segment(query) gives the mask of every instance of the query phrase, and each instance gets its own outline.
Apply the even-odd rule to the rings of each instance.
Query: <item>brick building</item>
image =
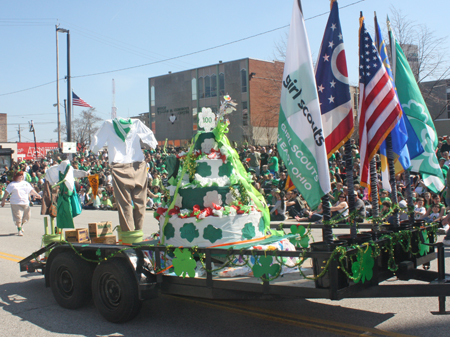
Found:
[[[141,114],[141,118],[149,118],[151,127],[158,141],[162,145],[167,138],[169,144],[176,146],[187,146],[197,130],[197,116],[203,107],[210,107],[215,113],[219,108],[223,95],[229,95],[238,103],[237,110],[228,116],[231,124],[228,136],[230,140],[240,144],[244,142],[262,144],[276,143],[281,85],[284,63],[276,61],[271,62],[247,58],[228,62],[222,62],[212,65],[180,72],[149,78],[149,108],[150,114]]]
[[[0,113],[0,142],[7,142],[7,114],[5,113]]]

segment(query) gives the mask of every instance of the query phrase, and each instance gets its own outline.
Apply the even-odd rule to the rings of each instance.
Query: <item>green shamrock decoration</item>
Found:
[[[174,271],[177,276],[181,276],[185,278],[187,274],[190,277],[195,277],[195,273],[196,261],[193,259],[192,254],[188,249],[184,249],[176,248],[174,252],[175,258],[171,261],[174,267]]]
[[[164,235],[167,240],[174,237],[175,235],[175,230],[172,224],[171,223],[167,223],[166,227],[164,229]]]
[[[280,269],[280,265],[278,264],[272,264],[273,260],[273,256],[260,256],[256,261],[255,259],[255,263],[252,268],[253,274],[254,276],[258,278],[264,275],[265,274],[267,278],[269,274],[273,276],[277,275]]]
[[[203,237],[204,239],[208,240],[212,243],[213,243],[222,238],[222,229],[218,228],[216,228],[212,225],[208,225],[204,230]]]
[[[259,223],[258,228],[260,232],[264,233],[265,228],[265,224],[264,219],[265,218],[261,217]]]
[[[230,176],[232,172],[232,166],[230,162],[229,162],[222,164],[219,168],[218,176]]]
[[[100,257],[102,254],[101,250],[99,247],[96,252],[96,256]]]
[[[254,225],[253,227],[252,223],[247,223],[242,230],[242,238],[245,239],[251,239],[255,237],[255,234],[256,236]]]
[[[430,246],[426,245],[427,244],[429,243],[429,238],[426,231],[421,231],[420,235],[422,235],[424,243],[423,244],[419,237],[418,241],[419,239],[419,254],[422,256],[428,253],[430,249]],[[425,242],[426,244],[424,244]]]
[[[198,163],[197,164],[196,173],[203,177],[207,177],[211,176],[212,172],[211,167],[205,162],[200,162]]]
[[[199,237],[199,232],[195,225],[192,223],[187,223],[183,225],[180,230],[181,234],[181,238],[188,240],[190,242],[192,242],[195,238]]]
[[[373,276],[374,259],[372,256],[372,248],[367,244],[367,249],[360,251],[357,256],[357,260],[352,265],[352,272],[354,277],[357,277],[353,282],[357,283],[361,280],[363,284],[366,280],[370,281]]]
[[[298,225],[292,225],[290,228],[292,234],[296,234],[296,236],[290,239],[290,242],[297,248],[307,248],[309,244],[309,237],[306,233],[306,230],[304,226]]]

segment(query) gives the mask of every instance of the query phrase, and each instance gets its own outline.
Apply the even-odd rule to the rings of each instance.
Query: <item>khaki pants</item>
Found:
[[[11,204],[11,209],[14,223],[15,223],[17,227],[21,227],[23,223],[24,224],[30,219],[31,213],[31,209],[29,205],[25,204]]]
[[[144,216],[146,208],[145,206],[147,194],[147,174],[145,162],[137,162],[124,164],[116,163],[112,163],[112,181],[119,217],[120,226],[122,231],[128,231],[141,230],[143,227]],[[133,210],[132,201],[134,205],[134,209]]]

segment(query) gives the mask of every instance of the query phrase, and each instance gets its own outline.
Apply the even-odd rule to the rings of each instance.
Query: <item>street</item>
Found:
[[[307,336],[367,335],[376,336],[400,336],[404,335],[427,336],[448,336],[449,316],[429,313],[438,310],[438,298],[345,299],[340,301],[297,299],[275,299],[231,301],[214,301],[165,295],[145,302],[137,318],[127,323],[119,325],[108,322],[97,312],[93,303],[77,311],[60,308],[54,299],[50,288],[45,287],[43,274],[35,273],[29,274],[19,271],[18,261],[40,248],[44,225],[39,206],[32,207],[32,219],[24,226],[25,236],[19,237],[13,224],[9,203],[0,210],[0,297],[0,336],[110,336]],[[77,228],[84,228],[89,222],[111,220],[114,226],[119,225],[116,211],[82,211],[84,212],[74,220]],[[157,231],[157,223],[149,210],[146,214],[144,232],[147,237]],[[319,230],[314,230],[316,241],[321,239]],[[450,263],[447,257],[446,270],[450,272]],[[450,250],[446,248],[446,257]],[[400,282],[393,279],[388,282]],[[433,260],[432,269],[436,267]]]

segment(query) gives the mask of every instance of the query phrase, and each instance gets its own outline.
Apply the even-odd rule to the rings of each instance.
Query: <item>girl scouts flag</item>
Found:
[[[359,101],[359,121],[360,143],[360,154],[361,162],[360,169],[361,185],[365,187],[369,186],[369,163],[378,150],[381,144],[397,123],[402,113],[401,108],[392,83],[369,33],[365,27],[363,16],[360,20],[360,37],[359,48],[360,52],[359,67],[360,77],[359,90],[360,94]]]
[[[350,138],[354,130],[352,106],[348,81],[347,65],[343,40],[339,17],[339,11],[337,1],[331,0],[332,7],[326,27],[319,56],[316,65],[316,79],[321,110],[323,127],[327,152],[329,158]]]
[[[411,161],[412,167],[411,171],[421,173],[426,186],[435,193],[442,191],[445,186],[442,171],[435,153],[438,143],[438,139],[434,124],[416,81],[406,58],[399,44],[396,40],[391,29],[389,20],[387,21],[391,41],[392,65],[398,96],[404,112],[408,118],[413,128],[415,133],[421,141],[424,152]]]
[[[310,49],[305,27],[300,1],[296,0],[294,3],[286,54],[285,66],[283,75],[277,144],[279,153],[286,165],[289,177],[313,210],[321,203],[321,197],[330,191],[329,173],[321,115],[313,69]]]

